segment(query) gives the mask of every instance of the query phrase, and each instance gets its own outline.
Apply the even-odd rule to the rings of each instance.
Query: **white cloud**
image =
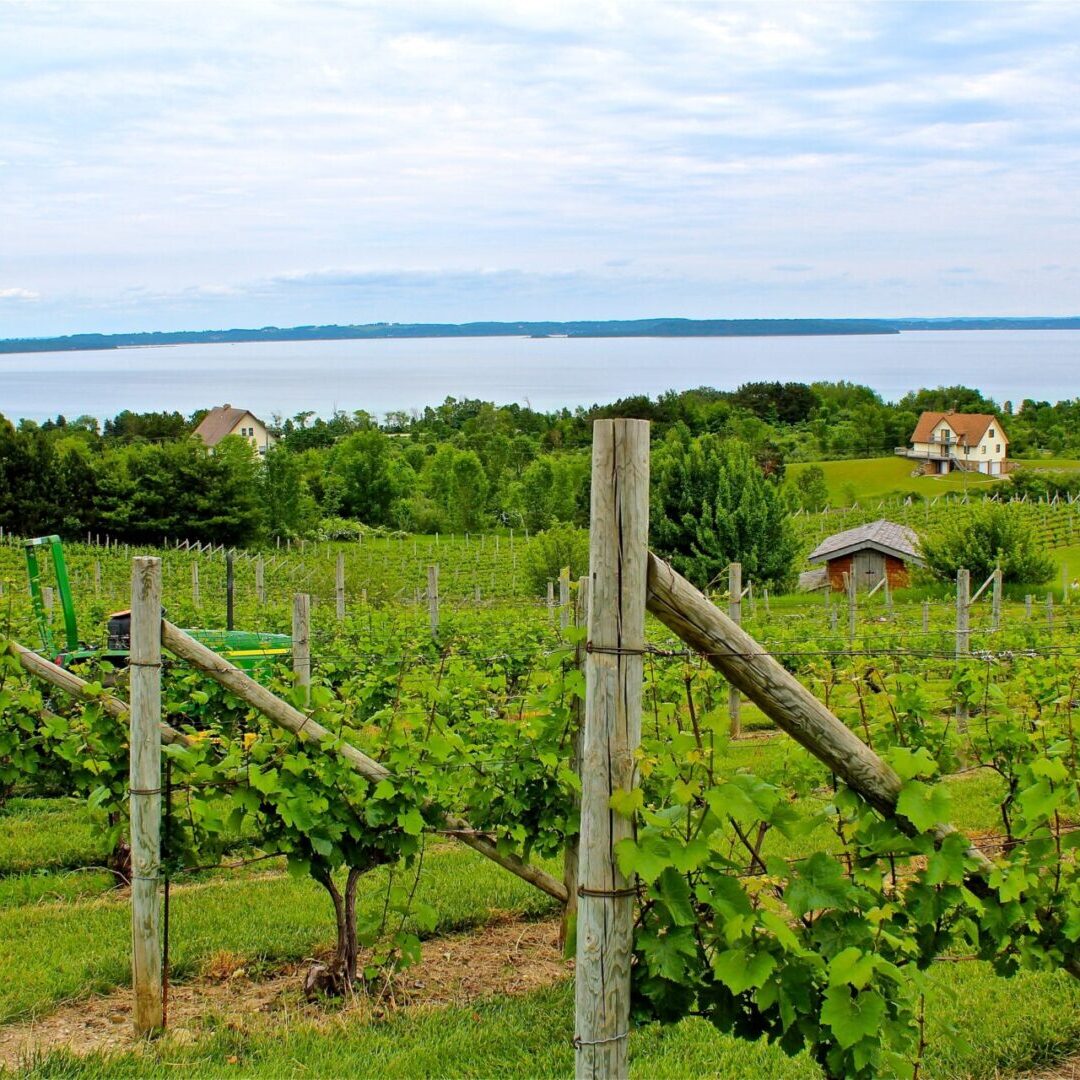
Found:
[[[40,294],[34,291],[23,288],[15,287],[8,288],[0,288],[0,300],[32,301],[40,299]]]

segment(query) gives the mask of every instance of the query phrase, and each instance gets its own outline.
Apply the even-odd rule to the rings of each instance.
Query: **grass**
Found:
[[[913,476],[915,462],[895,456],[886,457],[789,464],[787,474],[792,479],[812,464],[819,466],[825,474],[830,506],[843,506],[898,494],[916,494],[927,497],[953,492],[990,490],[1002,483],[1001,479],[996,479],[973,473],[952,473],[946,476]],[[1052,470],[1080,471],[1080,460],[1048,458],[1018,463],[1021,468],[1041,471]]]

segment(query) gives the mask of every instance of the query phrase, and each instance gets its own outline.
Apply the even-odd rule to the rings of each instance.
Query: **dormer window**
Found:
[[[995,430],[992,428],[990,428],[988,434],[990,438],[994,438],[995,436]]]

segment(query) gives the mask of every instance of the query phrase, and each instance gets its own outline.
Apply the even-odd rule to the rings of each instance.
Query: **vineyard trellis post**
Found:
[[[731,562],[728,568],[728,615],[736,625],[741,624],[742,596],[742,568],[740,562]],[[728,696],[728,710],[730,725],[730,736],[735,739],[741,735],[741,699],[738,689],[733,685],[729,685]]]
[[[160,558],[136,557],[133,562],[131,589],[130,672],[130,763],[129,782],[130,814],[133,1017],[137,1035],[150,1035],[163,1027],[159,898],[161,793],[161,614],[162,575]]]
[[[337,621],[344,621],[346,612],[345,589],[345,552],[338,552],[336,560],[335,573],[335,612]]]
[[[563,879],[567,894],[560,931],[560,944],[564,949],[570,937],[576,931],[578,874],[578,865],[580,852],[579,837],[576,835],[567,840],[564,850],[564,870]],[[581,764],[581,750],[584,731],[584,697],[575,693],[570,706],[572,737],[570,759],[570,769],[580,780]],[[588,625],[589,596],[589,577],[578,578],[578,585],[573,614],[574,626],[579,629]],[[580,640],[575,644],[573,660],[574,669],[584,680],[586,655],[585,642]],[[580,795],[574,794],[573,799],[575,809],[580,811]]]
[[[427,571],[427,597],[430,633],[432,638],[437,640],[439,632],[439,564],[430,564]]]
[[[308,594],[297,594],[293,597],[292,632],[292,653],[293,669],[297,684],[304,687],[305,701],[309,692],[311,677],[310,638],[310,598]]]
[[[958,660],[970,654],[970,571],[965,568],[957,569],[956,616],[956,634],[955,655]],[[968,712],[966,704],[958,702],[956,706],[956,717],[959,731],[967,731]]]
[[[255,587],[257,600],[261,604],[266,604],[265,579],[265,568],[263,559],[260,555],[255,564]]]
[[[631,817],[612,812],[611,799],[616,792],[631,793],[638,779],[635,753],[640,741],[645,615],[648,560],[649,422],[619,419],[594,421],[590,527],[590,595],[587,644],[585,725],[581,763],[582,789],[575,992],[575,1073],[578,1078],[617,1080],[627,1076],[635,886],[620,873],[614,846],[635,831]]]
[[[225,554],[226,572],[226,629],[230,631],[234,630],[234,604],[235,582],[235,553],[231,549]]]
[[[568,629],[570,617],[570,568],[568,566],[561,569],[559,577],[559,597],[560,613],[559,622],[560,632],[564,633]]]
[[[1001,625],[1002,609],[1003,573],[1000,567],[994,570],[994,575],[992,593],[992,630],[996,632],[1000,629]]]

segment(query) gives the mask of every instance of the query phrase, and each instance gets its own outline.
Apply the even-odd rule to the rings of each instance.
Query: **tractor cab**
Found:
[[[31,601],[45,655],[57,665],[68,668],[81,662],[107,662],[116,667],[125,667],[129,664],[131,612],[126,610],[113,613],[108,617],[106,646],[98,647],[80,641],[78,631],[70,582],[60,537],[54,535],[24,541]],[[290,655],[292,643],[289,635],[260,633],[241,630],[216,630],[194,629],[186,633],[251,675]],[[49,613],[44,605],[41,551],[51,558],[56,591],[62,613],[64,636],[62,647],[58,647]]]

